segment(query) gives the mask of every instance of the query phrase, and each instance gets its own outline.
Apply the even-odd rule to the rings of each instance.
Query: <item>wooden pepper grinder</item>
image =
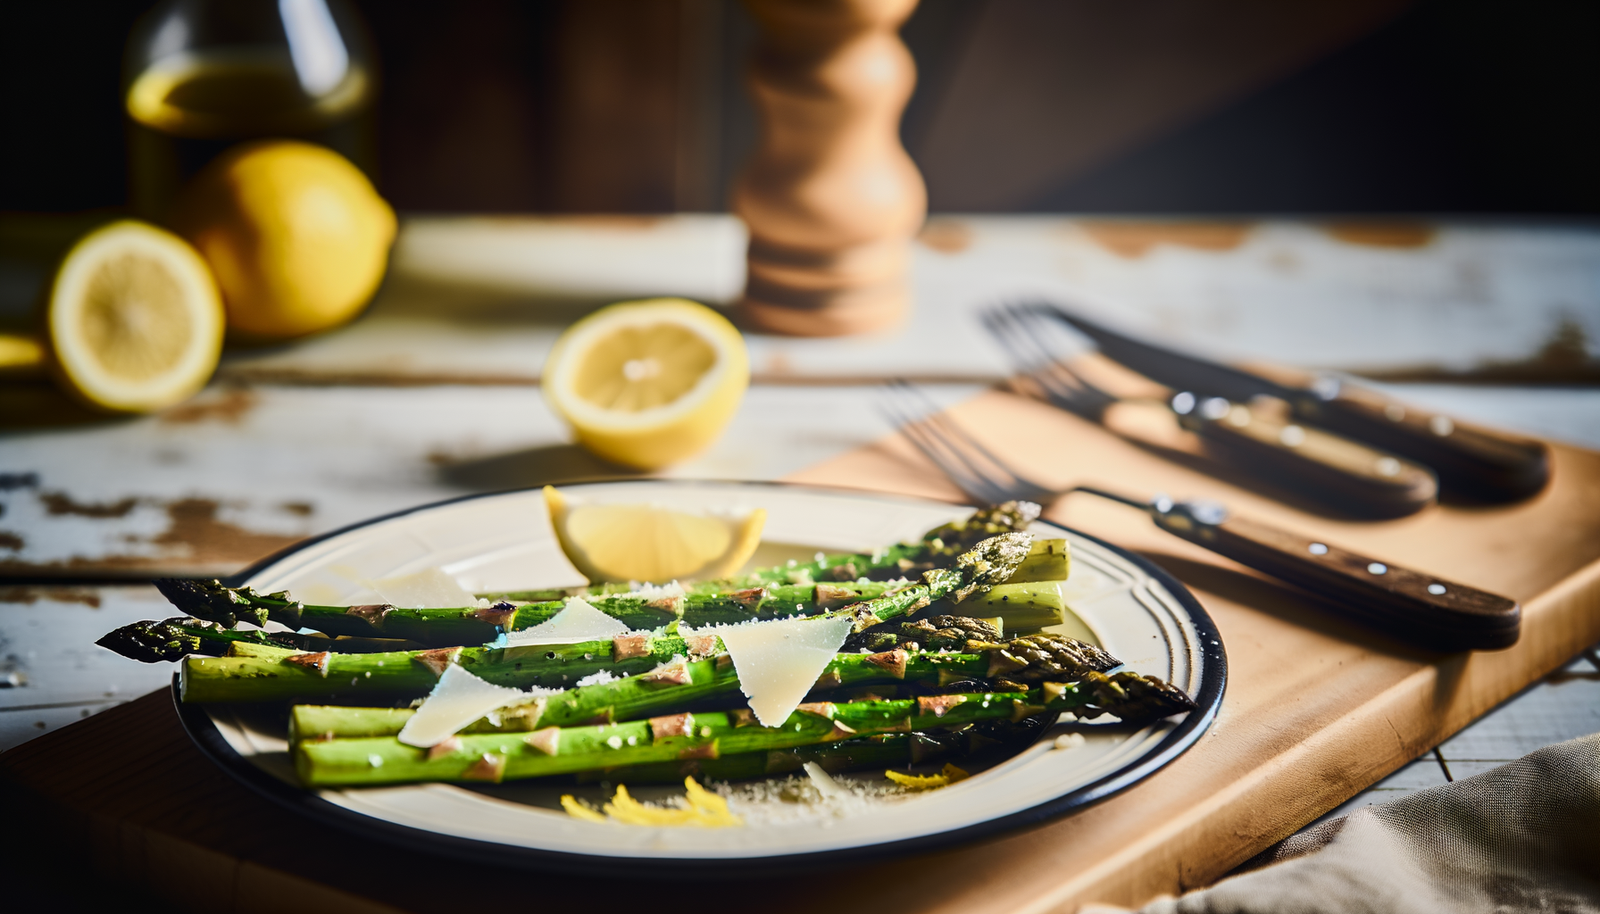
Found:
[[[909,304],[908,272],[911,240],[926,214],[926,191],[919,172],[899,141],[898,124],[915,82],[914,62],[897,31],[918,0],[745,0],[763,29],[748,77],[763,124],[760,145],[733,190],[733,209],[749,226],[748,277],[741,310],[749,327],[793,335],[828,336],[859,333],[892,325],[902,318]]]

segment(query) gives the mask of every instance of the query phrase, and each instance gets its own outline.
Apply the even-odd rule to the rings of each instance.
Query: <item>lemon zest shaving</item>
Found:
[[[903,773],[891,770],[885,770],[885,776],[898,785],[911,790],[928,790],[941,788],[968,778],[971,774],[951,764],[946,764],[940,773],[922,776]]]
[[[941,774],[949,779],[949,783],[955,783],[967,779],[971,776],[968,772],[952,764],[947,763],[942,769]]]
[[[607,821],[605,816],[588,803],[571,795],[562,795],[561,804],[564,810],[572,817],[586,821],[603,823]]]
[[[564,795],[560,801],[569,815],[586,821],[601,822],[611,821],[629,825],[664,827],[728,827],[743,826],[743,820],[731,812],[724,798],[707,790],[690,777],[685,780],[687,806],[683,807],[657,807],[641,803],[629,794],[625,785],[619,785],[611,801],[603,805],[603,812],[570,795]]]

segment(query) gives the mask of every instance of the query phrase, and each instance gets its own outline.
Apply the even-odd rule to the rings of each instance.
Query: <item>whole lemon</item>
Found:
[[[175,207],[173,225],[209,262],[223,297],[229,329],[237,335],[260,339],[286,339],[334,327],[354,317],[375,293],[385,271],[388,253],[396,232],[396,216],[362,172],[341,155],[324,147],[296,141],[271,140],[234,147],[210,163],[186,186]]]

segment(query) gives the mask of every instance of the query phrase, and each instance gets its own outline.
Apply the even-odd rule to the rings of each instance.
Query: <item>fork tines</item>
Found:
[[[1036,304],[1009,303],[985,310],[982,319],[986,329],[1002,347],[1022,374],[1016,380],[1020,391],[1097,421],[1117,399],[1089,382],[1067,365],[1046,340],[1053,334],[1059,337],[1070,331],[1046,309]]]
[[[993,504],[1016,499],[1048,502],[1053,492],[1019,474],[939,408],[923,391],[902,379],[887,383],[879,403],[884,415],[958,487],[980,502]]]

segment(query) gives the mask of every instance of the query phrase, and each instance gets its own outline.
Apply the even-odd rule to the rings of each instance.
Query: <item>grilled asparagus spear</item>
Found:
[[[227,631],[240,620],[260,625],[272,620],[291,627],[313,628],[345,640],[331,648],[346,652],[481,644],[495,640],[501,630],[517,632],[547,621],[564,607],[563,601],[519,605],[500,603],[488,608],[398,608],[386,605],[325,606],[296,603],[283,593],[261,595],[248,588],[227,588],[216,582],[164,579],[155,583],[176,606],[199,617],[197,621]],[[653,630],[676,620],[693,627],[816,614],[851,603],[875,599],[905,588],[904,582],[861,582],[846,584],[775,585],[742,590],[663,597],[620,594],[587,598],[591,604],[634,629]],[[1037,630],[1060,622],[1065,606],[1055,582],[1017,583],[1006,581],[983,597],[996,615],[1002,615],[1011,631]],[[108,635],[102,645],[144,662],[173,658],[170,651],[142,650],[138,645],[173,642],[181,636],[212,642],[230,640],[223,636],[171,631],[130,632],[125,636]],[[292,644],[293,639],[274,636],[275,643]],[[213,652],[197,645],[188,650]]]
[[[453,661],[483,679],[503,685],[565,688],[602,670],[621,677],[647,673],[676,656],[701,659],[725,653],[717,636],[654,635],[639,633],[610,640],[564,645],[531,645],[500,648],[441,648],[430,651],[362,654],[319,652],[284,657],[270,656],[186,657],[181,668],[181,690],[184,701],[374,701],[427,694],[442,667]],[[872,600],[851,604],[823,615],[849,617],[857,633],[924,608],[935,599],[963,600],[1006,578],[1028,551],[1028,533],[1009,533],[987,539],[959,558],[953,567],[925,572],[922,583],[906,586]]]
[[[1086,673],[1078,683],[1049,683],[1027,691],[953,694],[902,700],[806,704],[775,729],[758,726],[749,712],[678,713],[645,720],[595,726],[549,727],[527,733],[462,734],[425,750],[389,737],[301,741],[295,744],[293,754],[299,779],[308,787],[385,784],[424,781],[500,781],[618,767],[787,749],[882,733],[950,728],[983,721],[1021,718],[1052,711],[1072,711],[1085,718],[1109,713],[1130,721],[1146,721],[1192,709],[1192,701],[1168,684],[1129,673],[1114,674]]]
[[[652,629],[678,618],[696,627],[826,611],[846,600],[875,599],[897,588],[897,580],[949,564],[988,534],[1019,530],[1037,516],[1037,505],[1013,502],[980,511],[970,518],[930,530],[919,543],[899,545],[869,556],[830,555],[813,562],[765,569],[742,579],[694,583],[685,594],[615,592],[613,587],[590,588],[589,602],[635,629]],[[500,632],[521,630],[547,621],[565,606],[561,592],[541,591],[494,595],[499,601],[487,606],[416,609],[388,605],[332,606],[302,603],[285,592],[261,594],[248,587],[231,589],[214,580],[159,579],[154,584],[172,603],[189,615],[232,628],[242,621],[260,626],[271,620],[295,629],[310,628],[335,636],[406,639],[428,646],[480,644],[494,639]],[[1043,627],[1060,620],[1059,592],[1021,588],[1006,597],[1014,631]],[[1053,540],[1036,543],[1011,576],[1016,585],[1066,578],[1068,558],[1065,541]],[[537,599],[519,606],[513,600]],[[870,573],[881,580],[863,580]]]
[[[965,651],[909,651],[898,648],[878,654],[838,653],[819,677],[816,688],[827,689],[878,683],[905,682],[935,688],[960,683],[973,687],[1020,688],[1022,683],[1076,679],[1088,672],[1105,672],[1121,663],[1097,647],[1060,636],[1034,635],[1001,644],[970,640]],[[650,674],[577,687],[553,696],[536,697],[469,725],[464,732],[522,732],[544,727],[638,719],[683,709],[717,696],[737,696],[740,690],[739,676],[731,664],[709,659],[676,664]],[[307,705],[293,707],[290,720],[291,738],[345,738],[396,735],[415,712],[410,709]],[[959,631],[959,622],[947,619],[943,632]]]

